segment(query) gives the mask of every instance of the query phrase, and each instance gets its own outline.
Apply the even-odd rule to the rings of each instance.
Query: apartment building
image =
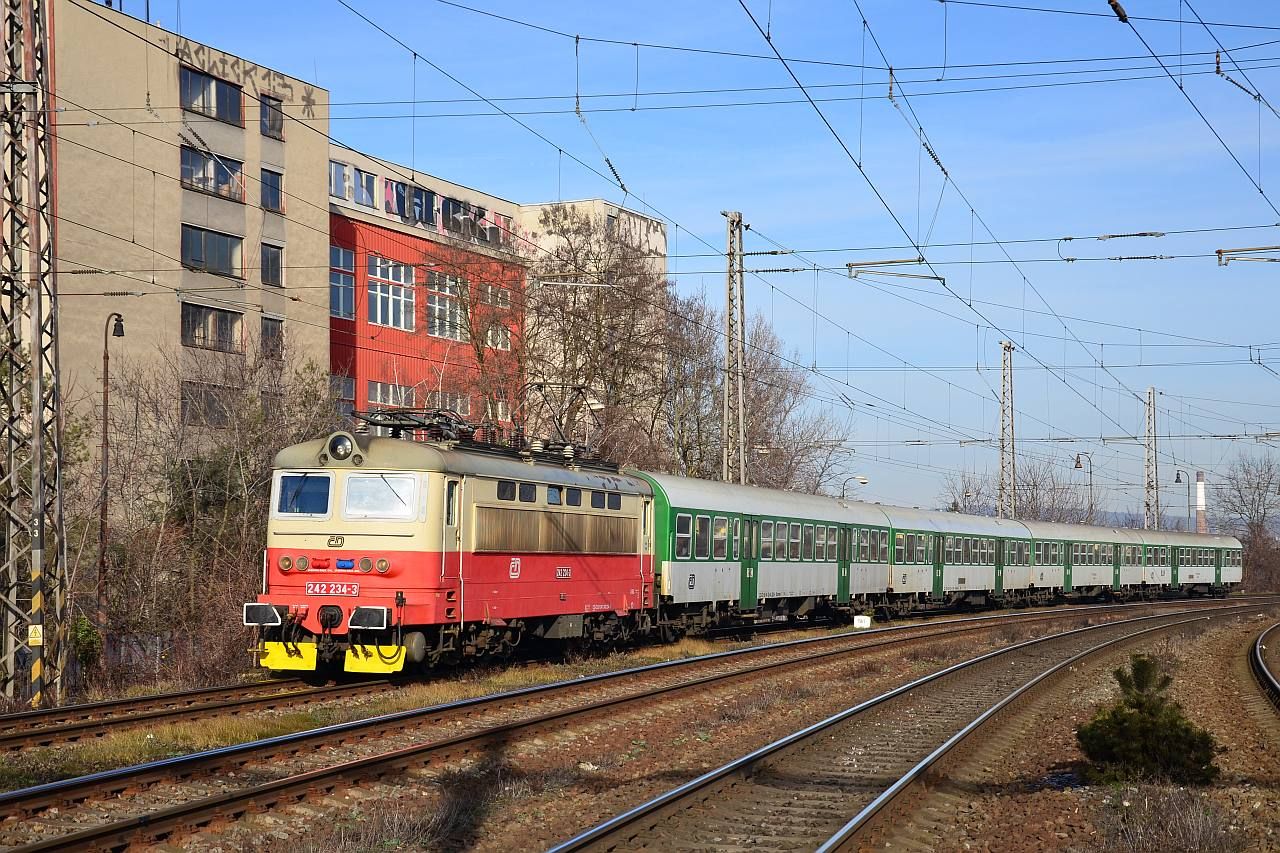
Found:
[[[329,248],[327,90],[183,37],[88,0],[57,0],[52,9],[53,69],[58,112],[55,173],[63,380],[71,400],[100,388],[101,342],[115,312],[124,316],[125,336],[109,340],[114,363],[148,364],[159,358],[177,360],[185,374],[180,388],[184,414],[217,427],[217,376],[235,376],[247,361],[263,359],[327,365],[329,340],[325,261]]]
[[[392,405],[449,409],[470,420],[509,425],[521,384],[517,354],[523,319],[524,265],[514,224],[519,208],[512,202],[335,145],[329,156],[329,200],[331,205],[330,286],[330,362],[334,385],[344,408],[365,409]]]

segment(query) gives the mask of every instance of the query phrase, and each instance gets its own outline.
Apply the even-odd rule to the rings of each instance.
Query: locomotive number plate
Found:
[[[358,596],[359,592],[359,584],[348,582],[306,582],[305,587],[305,594],[310,595]]]

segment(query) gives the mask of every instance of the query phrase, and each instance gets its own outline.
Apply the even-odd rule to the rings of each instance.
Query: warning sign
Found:
[[[32,647],[43,646],[43,625],[39,624],[32,624],[28,626],[27,644]]]

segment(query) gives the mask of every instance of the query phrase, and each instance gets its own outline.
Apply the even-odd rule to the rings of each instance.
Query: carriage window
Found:
[[[536,501],[536,497],[537,491],[536,484],[530,483],[520,483],[518,491],[519,495],[519,501],[524,502],[531,503]]]
[[[774,550],[773,539],[773,530],[774,526],[773,522],[768,520],[760,522],[760,559],[769,560],[773,559]]]
[[[818,561],[826,561],[826,527],[822,525],[818,525],[815,529],[815,544],[814,559]]]
[[[803,526],[803,537],[802,541],[803,549],[802,557],[806,560],[810,560],[814,559],[814,525],[807,524]]]
[[[499,480],[497,484],[497,499],[507,501],[514,501],[516,496],[516,485],[514,481]]]
[[[698,515],[696,519],[695,536],[695,558],[701,560],[709,559],[710,553],[711,527],[711,520],[709,516]]]
[[[791,523],[789,526],[790,530],[789,559],[798,561],[801,557],[801,533],[802,525],[799,523]]]
[[[591,491],[591,507],[595,509],[605,509],[605,496],[603,492],[595,491]]]
[[[905,553],[904,540],[905,538],[903,533],[895,533],[894,560],[895,564],[902,564],[905,560]]]
[[[733,546],[733,560],[740,560],[740,547],[742,532],[741,519],[735,518],[733,521],[733,532],[732,536]]]
[[[609,510],[621,510],[621,497],[620,493],[611,493],[613,492],[607,494],[607,505]]]
[[[547,486],[547,501],[548,505],[559,506],[562,502],[562,487],[558,486]]]
[[[787,544],[788,536],[788,523],[779,521],[775,527],[775,559],[780,560],[786,560],[788,548]]]
[[[326,515],[329,510],[329,497],[331,478],[326,474],[301,473],[282,475],[279,479],[279,490],[277,504],[277,513],[284,514],[313,515]]]
[[[713,559],[722,560],[726,559],[728,551],[728,532],[729,528],[728,521],[725,517],[715,516],[713,526]]]
[[[411,475],[378,474],[374,475],[354,475],[347,477],[344,515],[350,518],[408,519],[414,516],[415,477]]]
[[[570,506],[581,506],[582,498],[582,493],[580,488],[571,488],[566,489],[566,504]]]
[[[828,526],[827,531],[827,538],[828,546],[827,557],[828,561],[834,561],[844,558],[843,552],[846,540],[842,537],[835,526]]]
[[[691,554],[691,516],[687,514],[678,514],[676,518],[675,555],[677,559],[688,559]]]

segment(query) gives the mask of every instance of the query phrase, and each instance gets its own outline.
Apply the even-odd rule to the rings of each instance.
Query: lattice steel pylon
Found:
[[[1159,487],[1156,424],[1156,389],[1150,386],[1147,391],[1145,419],[1144,468],[1144,529],[1158,529],[1160,524]]]
[[[1000,447],[1000,471],[998,489],[997,513],[1000,518],[1016,518],[1017,512],[1016,487],[1016,459],[1013,386],[1013,360],[1014,344],[1009,341],[1001,341],[1002,353],[1001,418]]]
[[[722,436],[722,481],[747,483],[744,371],[745,367],[745,321],[743,235],[744,228],[741,212],[721,212],[727,219],[727,264],[725,318],[725,368],[723,382]]]
[[[53,267],[55,237],[52,189],[52,116],[46,0],[3,0],[4,76],[0,82],[3,128],[2,182],[3,250],[0,254],[0,382],[4,383],[0,427],[3,431],[3,468],[0,472],[0,503],[3,507],[3,563],[0,568],[0,691],[10,698],[29,691],[33,706],[61,700],[66,658],[66,556],[61,494],[61,410],[56,327],[56,284]]]

